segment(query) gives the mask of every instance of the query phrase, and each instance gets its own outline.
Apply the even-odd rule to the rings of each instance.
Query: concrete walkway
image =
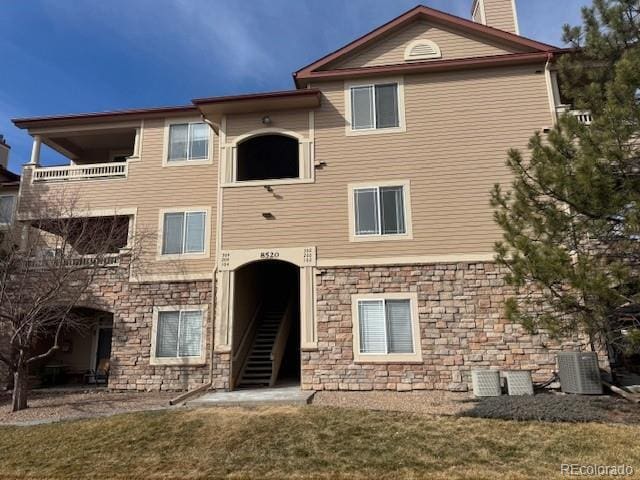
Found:
[[[308,404],[313,396],[314,391],[302,391],[299,386],[285,386],[283,387],[263,388],[238,390],[229,392],[210,392],[203,395],[186,403],[186,405],[191,407],[218,406],[249,406],[272,405],[301,405]]]

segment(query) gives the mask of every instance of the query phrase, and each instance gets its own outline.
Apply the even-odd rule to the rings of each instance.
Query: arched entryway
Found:
[[[300,377],[300,267],[287,262],[276,260],[264,260],[246,264],[235,271],[233,308],[231,384],[232,388],[250,388],[299,383]]]

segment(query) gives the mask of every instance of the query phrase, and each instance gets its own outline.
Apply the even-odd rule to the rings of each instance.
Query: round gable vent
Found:
[[[435,42],[428,40],[417,40],[412,42],[406,47],[404,55],[405,61],[412,61],[442,58],[442,54],[440,48]]]

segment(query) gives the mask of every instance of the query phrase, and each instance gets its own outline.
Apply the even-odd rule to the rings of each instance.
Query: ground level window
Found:
[[[358,308],[360,339],[360,354],[414,353],[411,314],[410,300],[382,300],[363,300],[358,302]]]
[[[168,358],[199,357],[201,353],[202,330],[203,312],[199,310],[180,310],[178,311],[162,311],[158,313],[156,336],[156,347],[155,356],[158,358]]]
[[[358,362],[379,362],[383,363],[402,362],[422,362],[419,322],[417,304],[418,300],[416,292],[395,293],[365,294],[352,295],[353,341],[354,360]]]
[[[0,225],[7,225],[11,223],[13,218],[14,211],[15,205],[15,196],[11,195],[5,196],[0,196]]]

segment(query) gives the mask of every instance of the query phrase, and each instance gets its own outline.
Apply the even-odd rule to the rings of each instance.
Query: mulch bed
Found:
[[[588,422],[640,424],[640,406],[623,399],[612,396],[591,396],[545,393],[532,396],[514,396],[488,397],[477,401],[471,409],[461,412],[459,416],[521,421],[574,422]]]

